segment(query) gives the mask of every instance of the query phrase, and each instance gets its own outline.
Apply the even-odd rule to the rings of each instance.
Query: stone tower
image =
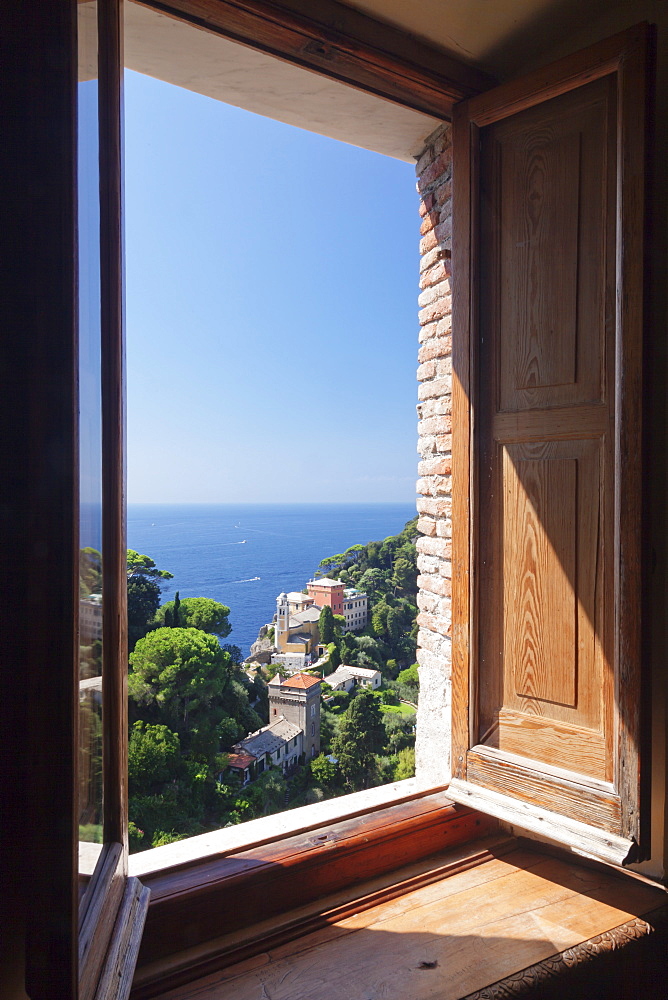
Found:
[[[298,673],[284,680],[277,674],[269,684],[269,718],[270,724],[282,715],[290,722],[299,727],[303,733],[303,751],[307,761],[320,753],[320,705],[321,683],[319,678],[305,673]]]

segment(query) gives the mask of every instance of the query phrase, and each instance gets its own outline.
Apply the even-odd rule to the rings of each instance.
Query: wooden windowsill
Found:
[[[345,997],[426,1000],[438,996],[442,1000],[593,996],[611,999],[664,995],[662,958],[668,924],[667,892],[636,877],[605,866],[550,855],[508,838],[485,841],[449,852],[396,872],[390,884],[372,880],[359,887],[357,899],[336,906],[333,899],[321,901],[320,917],[298,933],[298,914],[293,914],[293,925],[268,920],[255,926],[256,952],[239,953],[240,960],[183,986],[151,994],[167,1000],[254,1000],[259,996],[288,1000],[297,996],[317,1000]]]
[[[253,953],[263,944],[255,939],[260,914],[275,927],[292,921],[299,908],[310,908],[311,916],[321,914],[323,901],[338,893],[350,899],[359,897],[358,885],[375,877],[384,877],[391,885],[397,868],[472,842],[493,829],[493,821],[465,807],[455,805],[441,792],[421,793],[335,822],[301,828],[292,836],[277,837],[246,849],[189,860],[143,875],[142,882],[151,889],[151,900],[137,970],[133,995],[138,1000],[237,960],[241,954]]]

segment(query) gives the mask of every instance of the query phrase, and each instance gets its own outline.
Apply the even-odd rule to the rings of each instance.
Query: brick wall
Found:
[[[417,774],[420,782],[428,786],[448,782],[450,775],[451,578],[451,426],[452,403],[451,312],[451,126],[446,124],[439,127],[428,139],[416,167],[421,216],[418,381],[419,480],[417,486],[420,537],[418,541],[418,654],[420,689],[416,749]]]

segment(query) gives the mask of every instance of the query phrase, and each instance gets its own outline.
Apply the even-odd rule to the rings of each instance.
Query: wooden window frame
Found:
[[[650,91],[654,31],[644,23],[459,106],[454,114],[453,187],[453,616],[453,778],[449,787],[453,798],[536,833],[549,836],[620,865],[648,857],[647,831],[648,727],[644,726],[648,693],[643,684],[642,608],[643,495],[642,367],[645,313],[643,272],[646,259],[646,229],[637,222],[645,216],[647,128],[645,93]],[[479,226],[478,184],[479,130],[489,123],[608,75],[616,76],[618,192],[617,205],[615,442],[615,659],[620,670],[616,700],[620,720],[617,726],[615,770],[621,813],[620,829],[613,834],[567,818],[527,801],[518,802],[467,780],[467,754],[476,744],[477,675],[476,668],[478,503],[476,477],[476,417],[479,396],[477,346],[479,323],[477,237]]]

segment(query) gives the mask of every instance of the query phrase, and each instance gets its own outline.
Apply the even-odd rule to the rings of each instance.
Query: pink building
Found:
[[[324,577],[324,578],[309,581],[307,585],[308,595],[318,607],[330,606],[334,614],[344,615],[344,583]]]

